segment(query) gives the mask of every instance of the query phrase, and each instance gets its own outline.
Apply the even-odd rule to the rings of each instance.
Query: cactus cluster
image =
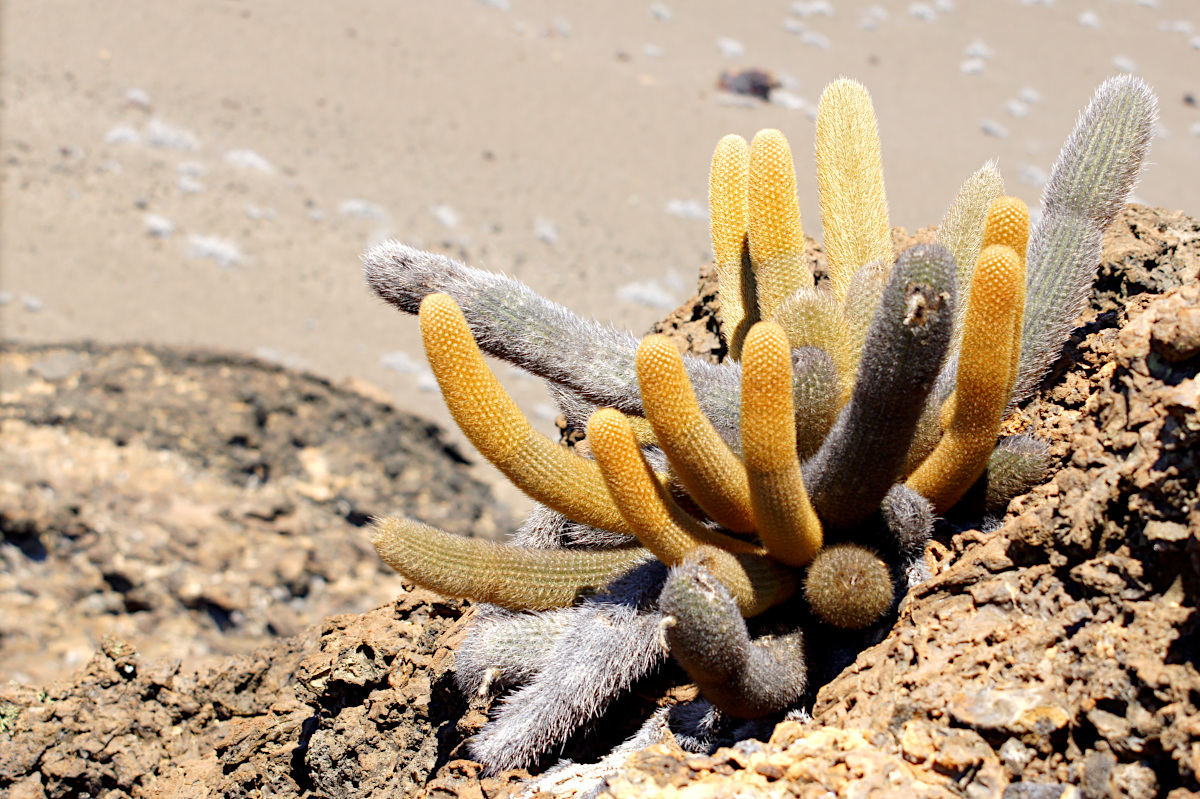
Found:
[[[925,577],[924,548],[937,516],[995,511],[1045,475],[1046,448],[1030,436],[999,439],[1004,413],[1036,386],[1070,332],[1099,259],[1101,236],[1129,194],[1148,146],[1156,111],[1153,93],[1138,79],[1121,75],[1102,84],[1056,161],[1036,226],[1022,202],[1008,196],[992,162],[967,179],[943,220],[935,242],[913,246],[894,257],[873,108],[862,85],[843,79],[826,88],[818,109],[816,156],[828,270],[817,276],[806,257],[791,153],[778,130],[721,140],[712,161],[710,205],[727,359],[719,365],[684,356],[663,336],[642,339],[579,318],[514,281],[393,242],[373,247],[364,257],[367,281],[381,298],[419,318],[429,361],[454,419],[477,449],[540,505],[508,544],[458,538],[406,518],[378,519],[373,541],[385,561],[420,586],[487,603],[458,656],[458,676],[464,692],[512,692],[471,746],[474,756],[493,769],[534,764],[597,718],[637,681],[674,659],[698,686],[702,697],[693,709],[670,717],[679,739],[701,746],[746,719],[770,718],[795,707],[852,652],[880,636],[908,587]],[[587,429],[586,443],[574,452],[536,433],[487,368],[483,351],[546,378],[569,421]]]

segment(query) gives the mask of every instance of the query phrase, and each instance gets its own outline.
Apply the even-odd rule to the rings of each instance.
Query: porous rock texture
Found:
[[[1200,677],[1195,617],[1200,595],[1200,223],[1181,214],[1130,206],[1110,234],[1093,304],[1043,389],[1010,420],[1010,430],[1029,430],[1049,441],[1057,470],[1048,483],[1014,500],[1005,516],[983,526],[943,524],[929,554],[936,575],[907,599],[893,631],[820,691],[809,722],[783,722],[766,741],[746,741],[708,756],[685,753],[669,741],[634,754],[615,771],[577,769],[579,779],[542,783],[542,790],[590,787],[607,796],[827,796],[1184,797],[1200,790]],[[472,611],[417,589],[401,589],[397,600],[362,615],[343,615],[197,671],[173,661],[138,656],[127,642],[110,636],[81,673],[43,688],[12,684],[0,689],[0,790],[14,797],[106,796],[498,797],[522,792],[522,771],[481,780],[479,767],[465,758],[464,739],[483,723],[488,708],[464,701],[453,689],[453,652]],[[703,293],[663,324],[685,331],[695,350],[714,347]],[[4,545],[10,549],[71,522],[66,510],[44,528],[11,525],[10,508],[29,501],[3,493]],[[19,421],[31,430],[71,428],[49,418]],[[68,569],[49,545],[41,562]]]

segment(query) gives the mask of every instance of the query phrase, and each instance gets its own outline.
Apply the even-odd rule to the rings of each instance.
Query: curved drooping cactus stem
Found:
[[[819,191],[828,273],[834,293],[844,303],[852,276],[862,265],[878,260],[890,263],[893,255],[876,120],[869,94],[862,84],[849,79],[838,79],[825,88],[818,105],[816,128],[816,155]]]
[[[557,444],[535,430],[489,369],[459,308],[450,296],[432,293],[422,301],[419,314],[427,357],[452,417],[473,445],[520,489],[539,502],[556,509],[574,521],[620,532],[630,532],[609,496],[596,464]]]
[[[809,566],[805,581],[805,597],[813,611],[825,622],[839,628],[856,630],[877,622],[893,604],[894,588],[888,567],[874,552],[860,545],[845,543],[833,545],[822,550]]]
[[[393,241],[371,247],[364,256],[364,276],[378,296],[406,313],[417,313],[424,297],[432,293],[447,293],[460,307],[481,350],[576,392],[581,398],[596,405],[613,407],[632,415],[643,416],[634,363],[638,339],[628,333],[581,318],[564,307],[543,298],[524,285],[509,278],[466,266],[444,256],[427,253]],[[728,442],[738,441],[740,376],[736,371],[689,356],[683,359],[704,411]]]
[[[665,578],[665,567],[655,560],[634,568],[617,579],[603,593],[590,597],[578,606],[557,612],[568,615],[568,630],[557,639],[547,657],[552,666],[541,670],[534,679],[502,704],[494,719],[469,744],[470,753],[491,772],[533,764],[546,752],[558,749],[582,724],[603,714],[620,695],[663,663],[667,655],[660,643],[662,613],[657,610],[656,600]]]
[[[839,406],[848,400],[858,359],[853,354],[849,327],[844,316],[842,304],[827,286],[811,286],[799,288],[786,297],[772,319],[785,330],[791,347],[796,348],[807,346],[819,348],[829,354],[837,370],[839,385]]]
[[[674,658],[683,666],[705,697],[724,712],[734,717],[755,718],[785,709],[805,692],[806,678],[802,633],[798,630],[788,635],[751,640],[744,620],[730,594],[721,583],[694,561],[689,560],[671,570],[660,597],[665,637]]]
[[[556,643],[570,629],[571,614],[559,611],[545,612],[525,612],[496,607],[485,607],[472,624],[471,633],[457,650],[455,658],[455,682],[465,696],[482,695],[527,683],[551,662],[550,658]]]
[[[628,526],[643,544],[659,559],[670,566],[680,562],[687,553],[698,546],[706,544],[714,545],[731,552],[762,552],[758,546],[707,528],[680,508],[656,478],[654,473],[643,457],[632,429],[624,416],[614,409],[602,409],[593,414],[588,425],[588,438],[608,491]]]
[[[939,226],[936,241],[948,249],[958,265],[957,284],[958,297],[954,341],[955,346],[959,338],[969,292],[970,282],[982,248],[985,223],[993,202],[1004,194],[1004,182],[995,160],[990,160],[965,181],[956,195]]]
[[[743,353],[742,442],[754,525],[770,556],[781,563],[797,567],[807,565],[823,544],[822,524],[807,496],[795,443],[794,413],[791,394],[791,362],[787,335],[779,325],[769,322],[758,322],[746,337]]]
[[[805,241],[799,209],[795,173],[790,149],[782,133],[774,129],[764,129],[755,136],[750,147],[748,244],[755,280],[757,302],[760,319],[771,319],[785,298],[799,288],[813,285],[813,277],[805,257]]]
[[[687,492],[707,515],[723,527],[738,532],[753,531],[748,484],[744,465],[720,437],[700,409],[677,347],[666,336],[652,335],[644,338],[637,352],[637,370],[646,414],[674,473]]]
[[[1061,349],[1086,301],[1101,252],[1103,234],[1128,197],[1148,151],[1157,114],[1157,102],[1150,88],[1141,79],[1123,74],[1102,84],[1061,150],[1043,194],[1041,218],[1033,231],[1028,253],[1027,309],[1022,334],[1020,369],[1012,399],[1014,403],[1028,396]]]
[[[943,412],[946,421],[944,433],[933,451],[909,477],[906,484],[930,500],[936,513],[945,514],[967,491],[985,470],[995,444],[1016,376],[1020,326],[1024,303],[1025,275],[1023,254],[1028,237],[1029,217],[1023,201],[1006,196],[994,202],[988,216],[983,252],[972,279],[974,286],[965,318],[955,389]]]
[[[947,347],[953,319],[955,267],[952,256],[937,244],[913,246],[903,253],[892,270],[867,337],[853,393],[819,451],[803,468],[804,480],[817,513],[827,527],[843,529],[862,521],[875,510],[901,474],[916,426]]]
[[[514,609],[543,609],[569,606],[582,597],[595,592],[625,571],[650,557],[648,550],[637,548],[602,550],[535,550],[453,535],[409,519],[386,517],[376,521],[371,539],[381,558],[391,567],[418,585],[447,596],[468,598]]]
[[[749,225],[749,189],[750,161],[749,146],[741,136],[729,135],[721,139],[713,155],[710,177],[710,205],[711,235],[715,267],[718,273],[720,306],[730,359],[739,360],[742,342],[748,329],[758,318],[758,306],[755,291],[755,281],[751,266],[747,236]]]

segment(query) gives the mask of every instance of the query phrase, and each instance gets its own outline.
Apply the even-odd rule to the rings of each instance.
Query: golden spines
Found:
[[[458,305],[446,294],[430,294],[422,301],[419,313],[422,335],[427,356],[451,415],[472,444],[514,484],[530,496],[575,521],[617,532],[631,532],[609,497],[596,465],[536,432],[488,368]]]
[[[1022,200],[1008,195],[995,200],[989,210],[982,245],[985,252],[991,247],[1002,246],[1010,248],[1019,260],[1022,282],[1017,311],[1014,320],[1017,345],[1013,350],[1011,360],[1011,368],[1013,372],[1013,380],[1008,383],[1010,392],[1019,366],[1021,333],[1023,326],[1024,299],[1025,291],[1026,257],[1030,232],[1030,219],[1027,206]]]
[[[859,82],[840,78],[826,88],[819,102],[816,126],[816,154],[819,190],[828,271],[833,289],[839,300],[844,302],[851,277],[863,265],[878,259],[891,264],[893,255],[876,120],[869,94]]]
[[[631,426],[625,416],[616,410],[606,408],[594,412],[588,423],[588,440],[609,492],[633,533],[655,556],[668,565],[678,564],[695,547],[706,544],[716,545],[733,552],[762,552],[757,546],[706,528],[677,505],[657,479],[642,455]]]
[[[761,321],[750,330],[743,352],[743,379],[741,424],[743,455],[749,480],[751,505],[757,531],[771,558],[792,566],[806,566],[823,544],[822,527],[805,490],[797,454],[792,387],[791,356],[786,334],[778,324]]]
[[[748,234],[750,258],[753,265],[759,313],[761,319],[770,319],[784,299],[797,288],[813,285],[813,278],[805,257],[805,241],[799,209],[795,173],[791,151],[782,133],[774,129],[765,129],[756,134],[750,147],[749,162],[749,230]]]
[[[907,485],[930,500],[936,513],[944,513],[959,500],[984,471],[996,443],[1001,422],[1015,382],[1025,290],[1024,260],[1010,244],[996,243],[985,247],[973,276],[963,332],[955,389],[945,409],[945,430],[937,446],[907,479]],[[1005,204],[996,215],[996,235],[1012,242],[1020,242],[1020,212]],[[993,214],[989,214],[989,228],[991,232]]]
[[[743,464],[720,437],[699,407],[681,357],[675,345],[665,336],[651,335],[642,340],[637,352],[637,370],[645,412],[657,439],[680,482],[691,497],[707,515],[723,527],[740,532],[752,531],[748,482]]]
[[[382,559],[413,583],[446,596],[467,598],[515,609],[539,610],[570,605],[583,596],[595,592],[635,564],[651,556],[644,548],[628,548],[593,551],[569,550],[535,550],[453,535],[409,519],[386,517],[375,522],[371,540]]]
[[[749,146],[741,136],[729,135],[721,139],[714,153],[710,175],[710,220],[712,245],[719,282],[721,310],[730,356],[736,360],[740,355],[741,343],[749,327],[758,317],[748,250],[749,205],[748,192],[750,164]]]

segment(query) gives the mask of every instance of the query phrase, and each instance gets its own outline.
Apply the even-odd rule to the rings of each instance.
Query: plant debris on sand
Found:
[[[945,530],[931,549],[936,574],[907,600],[892,632],[820,691],[810,722],[781,724],[766,742],[747,741],[704,757],[663,744],[634,754],[612,774],[586,764],[543,777],[545,790],[596,788],[612,796],[671,794],[697,781],[776,795],[1058,796],[1071,784],[1085,796],[1182,796],[1200,788],[1200,673],[1196,669],[1195,609],[1200,598],[1200,377],[1200,223],[1185,216],[1130,206],[1110,232],[1091,308],[1047,383],[1010,423],[1047,439],[1058,470],[1049,482],[1015,501],[996,531]],[[460,743],[485,720],[486,706],[468,706],[454,688],[454,651],[466,627],[462,606],[415,589],[369,614],[342,616],[197,674],[171,663],[139,658],[129,644],[110,638],[81,674],[41,689],[11,684],[0,692],[0,787],[13,797],[108,796],[495,796],[516,790],[523,772],[482,780]],[[696,299],[666,323],[701,348],[711,345],[712,324]],[[635,692],[640,702],[669,702],[679,694],[654,685]],[[53,540],[54,526],[34,530],[40,540]],[[48,417],[22,423],[38,427],[60,423]],[[4,493],[6,519],[16,492]]]

